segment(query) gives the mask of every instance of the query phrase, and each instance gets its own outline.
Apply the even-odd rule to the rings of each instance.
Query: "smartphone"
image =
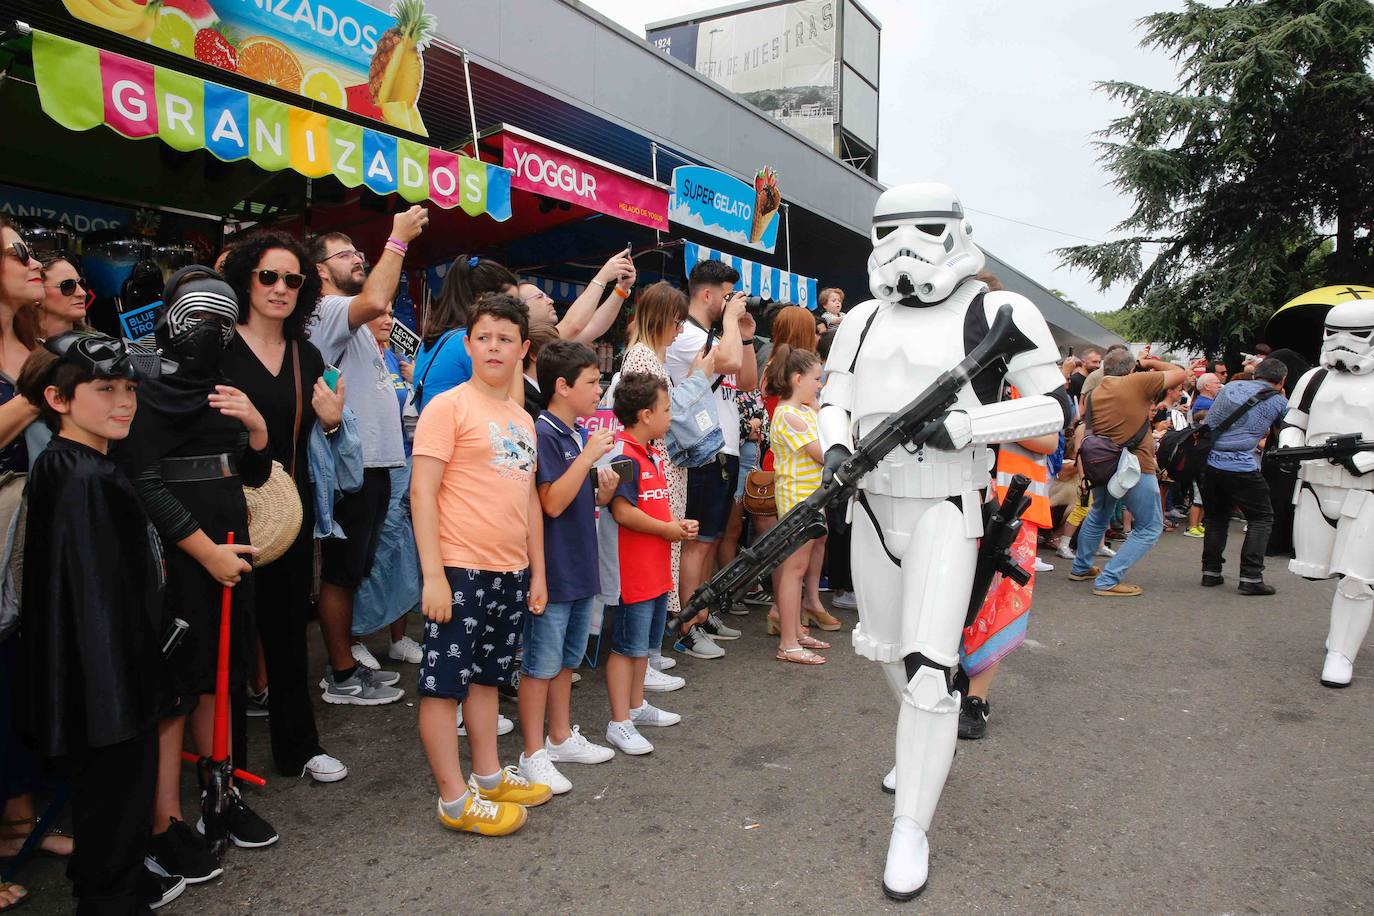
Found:
[[[337,385],[341,372],[338,368],[332,365],[326,364],[322,376],[325,382],[331,390],[337,392]]]
[[[608,466],[616,472],[622,484],[630,484],[634,482],[635,464],[633,460],[623,456],[611,460]],[[597,486],[597,473],[600,467],[593,467],[590,473],[593,486]]]

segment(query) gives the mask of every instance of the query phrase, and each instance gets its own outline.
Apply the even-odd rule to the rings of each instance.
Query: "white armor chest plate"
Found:
[[[1357,376],[1351,373],[1330,371],[1320,385],[1309,410],[1306,431],[1306,445],[1318,445],[1335,435],[1358,433],[1365,439],[1374,439],[1374,376]],[[1301,465],[1299,477],[1312,483],[1356,489],[1374,490],[1374,474],[1354,475],[1342,467],[1323,460],[1305,462]]]
[[[853,373],[853,407],[851,415],[856,441],[909,402],[944,372],[964,359],[965,304],[952,305],[948,302],[929,308],[896,307],[879,314],[869,330]],[[937,498],[958,495],[988,486],[992,454],[986,447],[976,446],[953,452],[922,448],[913,454],[902,448],[895,449],[864,479],[863,488],[869,492],[902,497]],[[956,406],[977,407],[979,403],[970,385],[962,388]]]

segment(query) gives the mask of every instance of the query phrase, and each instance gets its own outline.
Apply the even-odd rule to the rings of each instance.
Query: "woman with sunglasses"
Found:
[[[74,263],[66,257],[59,256],[46,260],[43,264],[44,297],[39,307],[40,337],[46,340],[77,328],[85,327],[89,296],[88,283],[80,274]]]
[[[41,267],[12,222],[0,214],[0,472],[26,474],[31,460],[24,432],[38,417],[37,409],[22,397],[16,397],[16,381],[25,362],[36,345],[37,310],[45,295]],[[36,822],[36,814],[31,793],[43,785],[40,760],[18,740],[12,727],[12,687],[18,640],[12,636],[0,643],[0,799],[4,799],[3,821],[0,825],[0,860],[16,855]],[[48,855],[69,856],[73,848],[71,838],[52,833],[42,838],[40,849]],[[11,486],[0,493],[0,524],[7,526],[16,509],[20,486]],[[0,885],[0,909],[6,909],[24,896],[22,887]]]
[[[223,261],[225,278],[237,296],[239,307],[236,328],[221,364],[225,377],[259,407],[267,425],[270,455],[293,477],[302,506],[302,524],[295,542],[278,560],[255,569],[255,609],[264,671],[250,678],[250,714],[267,712],[274,761],[279,774],[295,778],[308,774],[319,783],[341,780],[349,773],[340,761],[326,753],[321,746],[307,681],[307,622],[313,571],[314,500],[309,475],[308,441],[317,421],[328,435],[341,421],[345,380],[340,376],[337,394],[323,381],[324,359],[316,347],[305,339],[305,328],[315,310],[322,284],[316,271],[302,272],[309,256],[297,238],[276,230],[262,230],[235,241]]]

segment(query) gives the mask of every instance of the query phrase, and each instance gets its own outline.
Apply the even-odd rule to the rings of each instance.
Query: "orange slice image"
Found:
[[[277,40],[263,36],[255,36],[244,41],[238,48],[238,69],[240,73],[281,89],[299,93],[304,75],[303,67],[291,50]]]

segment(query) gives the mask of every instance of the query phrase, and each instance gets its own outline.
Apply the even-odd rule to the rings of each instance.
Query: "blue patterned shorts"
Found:
[[[467,696],[469,683],[497,687],[512,684],[520,667],[515,657],[520,647],[527,605],[528,571],[500,572],[446,567],[445,572],[452,595],[452,616],[447,623],[425,622],[423,646],[424,654],[418,676],[419,695],[462,700]]]

